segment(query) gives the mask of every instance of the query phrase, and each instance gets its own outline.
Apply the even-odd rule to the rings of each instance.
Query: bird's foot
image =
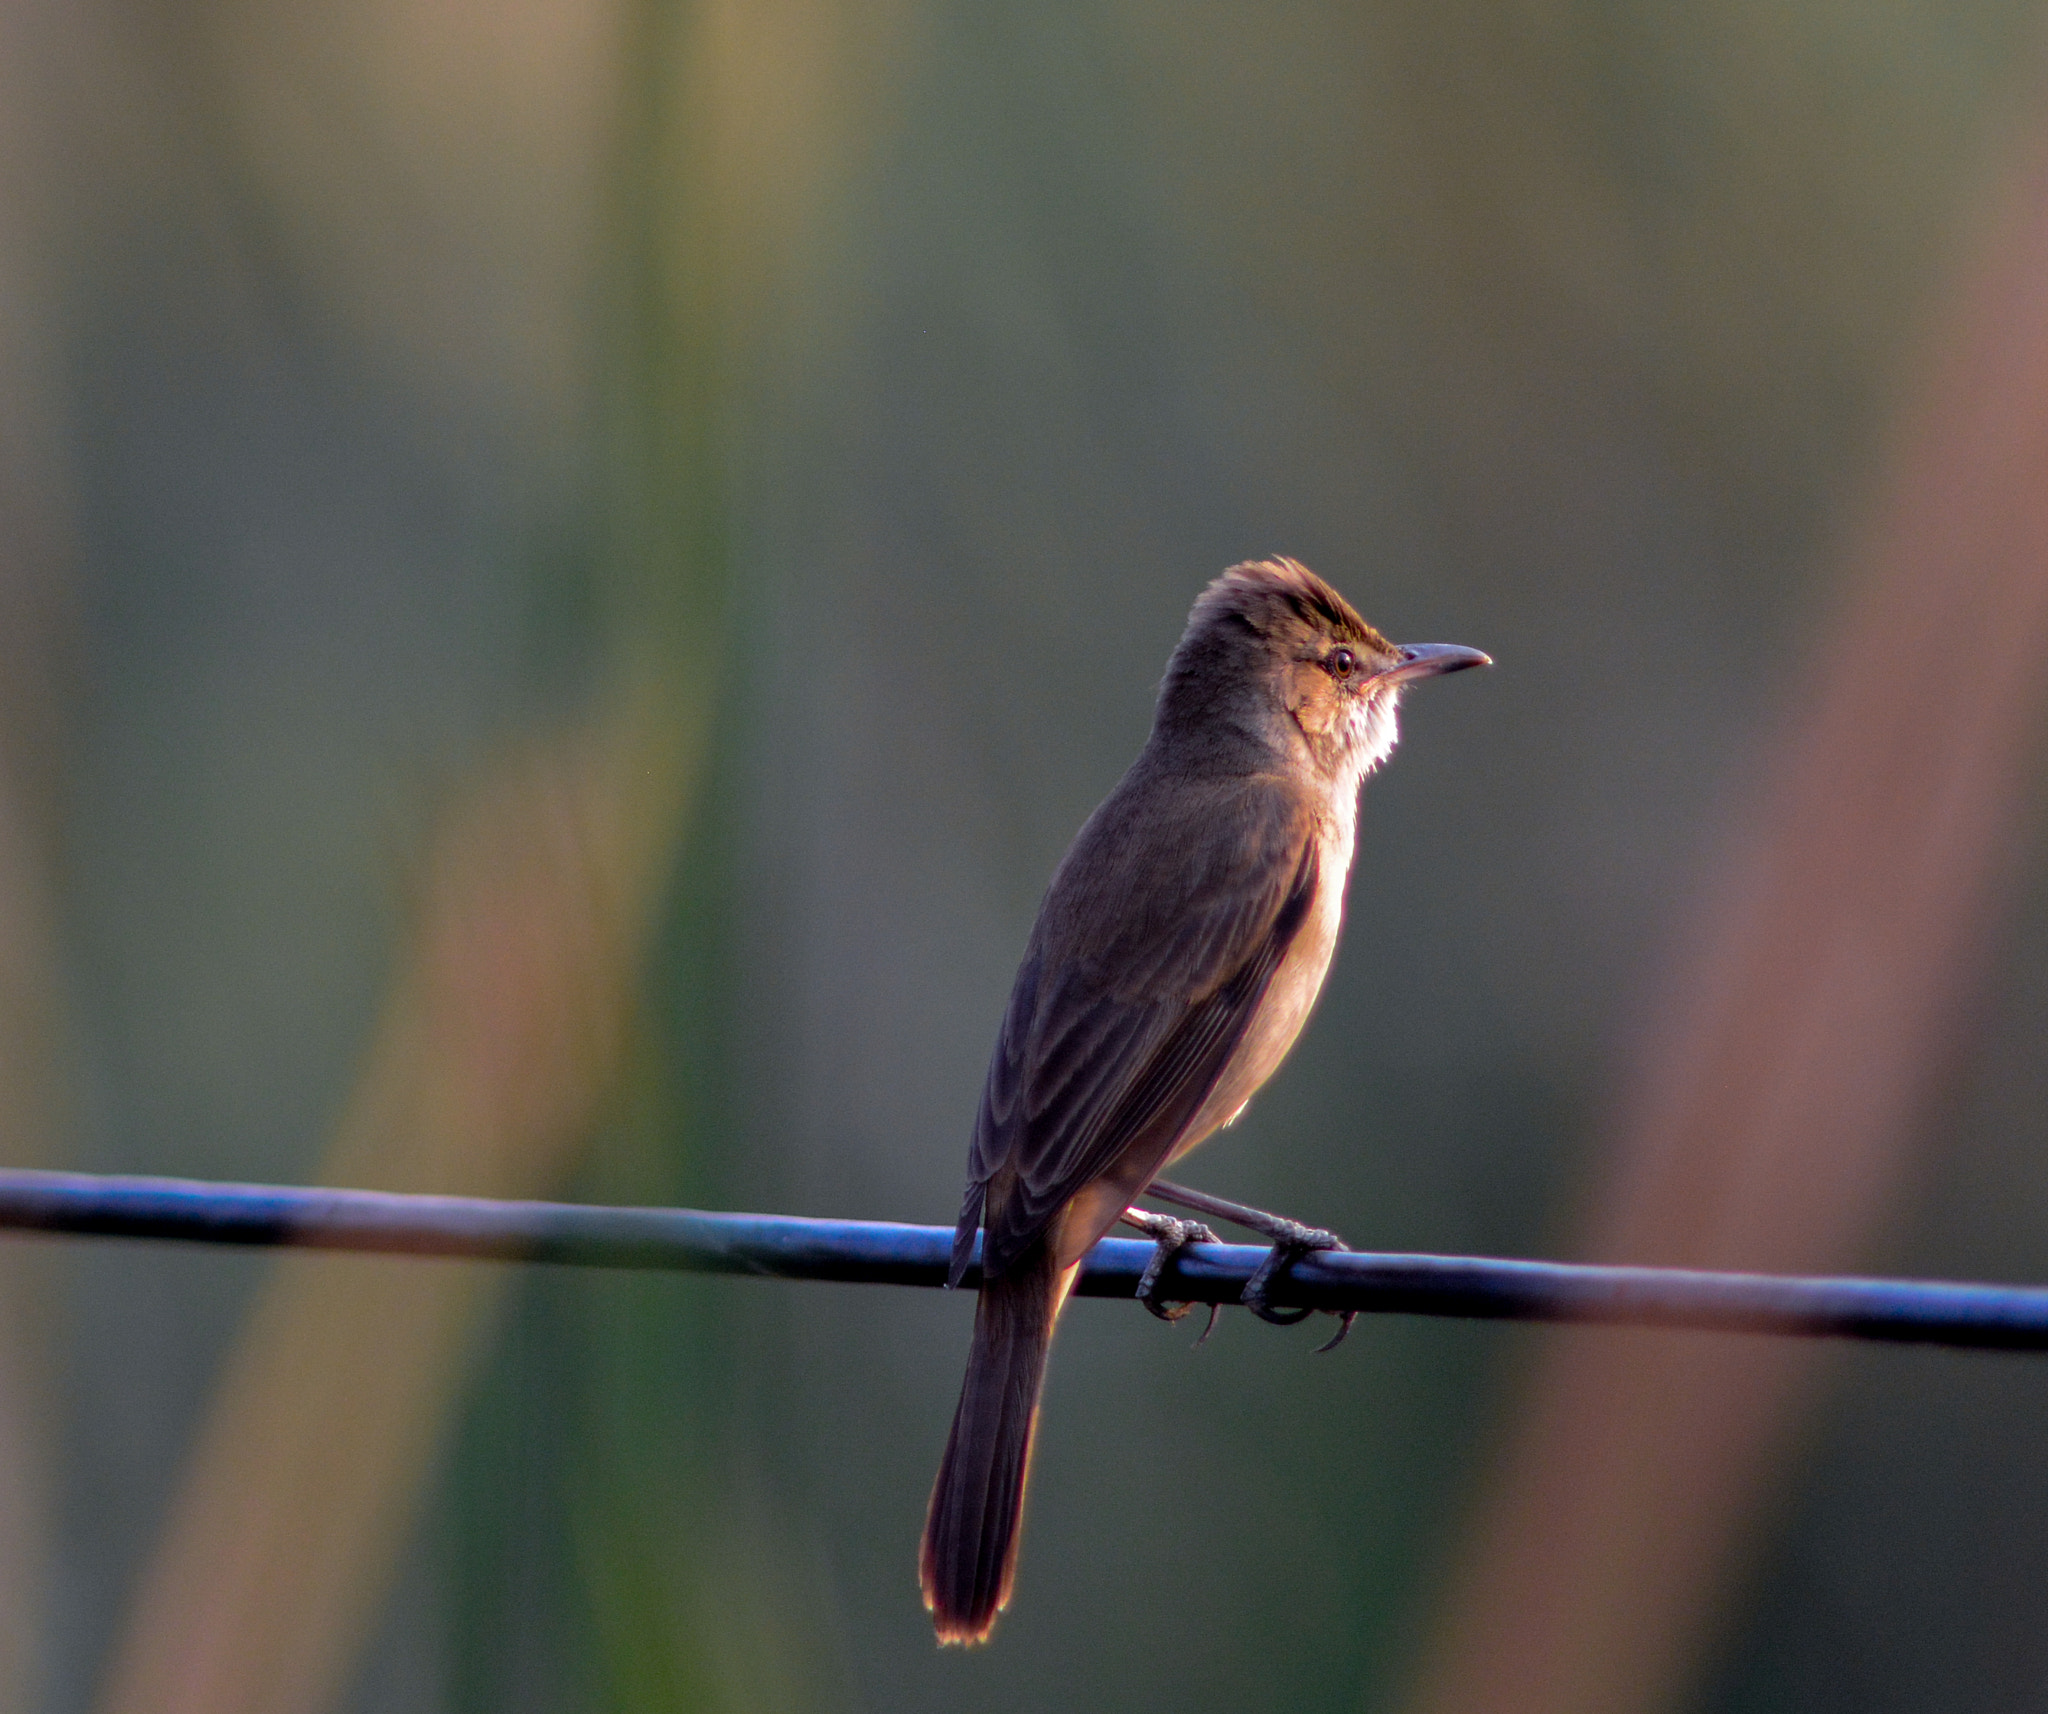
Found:
[[[1170,1323],[1184,1318],[1194,1306],[1190,1302],[1165,1299],[1161,1294],[1161,1278],[1175,1256],[1190,1243],[1218,1243],[1218,1236],[1207,1224],[1136,1208],[1126,1209],[1121,1219],[1155,1241],[1155,1250],[1139,1283],[1137,1296],[1151,1314]],[[1219,1306],[1211,1304],[1208,1324],[1197,1343],[1204,1341],[1213,1328]]]
[[[1282,1309],[1272,1306],[1268,1294],[1271,1282],[1300,1257],[1320,1251],[1345,1248],[1341,1239],[1328,1230],[1310,1227],[1276,1215],[1267,1226],[1256,1227],[1274,1242],[1245,1287],[1239,1301],[1257,1317],[1273,1325],[1288,1326],[1299,1324],[1315,1311],[1305,1307]]]
[[[1302,1322],[1316,1311],[1305,1307],[1281,1309],[1271,1304],[1268,1293],[1271,1282],[1302,1256],[1324,1250],[1349,1248],[1335,1233],[1165,1181],[1153,1181],[1148,1194],[1255,1231],[1271,1240],[1272,1247],[1244,1288],[1239,1302],[1261,1320],[1286,1327]],[[1331,1351],[1344,1340],[1356,1318],[1357,1311],[1338,1312],[1339,1329],[1315,1354]]]

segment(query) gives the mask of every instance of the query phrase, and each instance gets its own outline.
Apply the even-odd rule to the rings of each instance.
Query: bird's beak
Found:
[[[1439,644],[1398,646],[1398,664],[1375,676],[1378,684],[1399,685],[1415,680],[1493,664],[1489,656],[1478,650],[1457,645]]]

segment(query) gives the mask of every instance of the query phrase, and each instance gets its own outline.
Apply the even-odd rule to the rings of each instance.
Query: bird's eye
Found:
[[[1357,664],[1356,658],[1352,651],[1346,648],[1338,648],[1327,657],[1327,666],[1333,675],[1339,678],[1349,677],[1355,669]]]

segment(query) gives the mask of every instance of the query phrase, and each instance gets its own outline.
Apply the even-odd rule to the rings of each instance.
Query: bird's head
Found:
[[[1481,651],[1451,644],[1394,644],[1370,624],[1325,580],[1292,559],[1280,558],[1237,565],[1212,582],[1197,600],[1161,690],[1159,730],[1182,740],[1223,744],[1244,739],[1303,756],[1334,782],[1355,783],[1390,753],[1398,736],[1397,709],[1402,689],[1418,679],[1492,663]]]

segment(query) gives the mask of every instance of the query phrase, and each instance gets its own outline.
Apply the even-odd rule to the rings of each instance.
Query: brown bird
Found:
[[[1491,663],[1476,649],[1390,643],[1322,579],[1292,560],[1236,565],[1203,591],[1167,667],[1149,740],[1126,776],[1084,825],[1051,881],[1016,979],[979,1106],[951,1278],[964,1278],[977,1228],[983,1232],[982,1280],[966,1377],[930,1503],[920,1557],[921,1586],[941,1643],[983,1642],[1012,1593],[1021,1511],[1050,1336],[1082,1257],[1168,1164],[1237,1116],[1287,1053],[1315,1002],[1337,942],[1362,780],[1395,746],[1400,692],[1415,679]]]

